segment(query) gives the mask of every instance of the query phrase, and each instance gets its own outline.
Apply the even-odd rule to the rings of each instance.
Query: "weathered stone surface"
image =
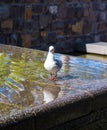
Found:
[[[7,5],[0,5],[0,19],[4,19],[5,17],[5,19],[9,17],[9,6]]]
[[[20,31],[24,30],[24,21],[22,19],[18,18],[19,19],[14,19],[13,22],[13,26],[14,30]]]
[[[38,14],[43,13],[47,10],[45,10],[46,8],[44,4],[33,4],[32,7],[33,12]]]
[[[1,23],[1,28],[4,29],[8,29],[12,30],[13,26],[13,20],[11,19],[7,19],[9,20],[3,20]]]
[[[94,36],[94,41],[101,41],[101,40],[105,42],[107,41],[106,35],[107,31],[107,2],[104,0],[93,0],[95,1],[89,0],[78,0],[80,1],[74,0],[23,0],[1,0],[0,3],[0,33],[7,31],[10,31],[5,33],[8,33],[6,34],[14,33],[14,31],[18,34],[20,35],[24,33],[29,33],[32,37],[32,33],[38,32],[40,36],[40,37],[44,38],[41,40],[40,38],[41,47],[42,43],[48,46],[48,44],[46,44],[52,40],[48,41],[46,40],[46,35],[49,33],[54,31],[57,35],[54,37],[61,36],[70,36],[71,38],[75,37],[75,41],[80,41],[78,40],[82,35],[82,40],[85,44],[86,41],[90,41],[92,40],[87,40],[85,36],[85,35],[89,34]],[[23,41],[19,40],[20,44],[23,43],[21,42]]]
[[[53,21],[52,24],[52,29],[55,30],[60,29],[64,29],[64,21],[56,20],[57,21]]]
[[[72,31],[79,34],[82,34],[83,30],[83,20],[79,22],[78,22],[74,25],[72,25]]]
[[[31,47],[31,35],[29,34],[23,34],[21,35],[22,41],[22,46],[27,47],[27,48]]]
[[[29,21],[25,21],[24,24],[24,29],[25,31],[29,31],[34,32],[39,30],[39,25],[38,21],[28,20]]]
[[[107,13],[105,11],[101,11],[99,14],[98,19],[100,21],[106,21],[107,17]]]
[[[32,6],[29,6],[25,7],[25,19],[27,20],[32,19]]]
[[[67,14],[67,9],[65,4],[61,4],[60,6],[59,4],[58,13],[57,14],[59,18],[63,19],[66,18]]]
[[[98,25],[98,31],[104,31],[106,28],[105,23],[101,22],[99,22]]]
[[[56,33],[54,32],[47,32],[46,35],[46,39],[48,43],[55,43],[56,41]]]
[[[35,3],[41,1],[39,0],[22,0],[23,3]]]
[[[50,15],[43,14],[41,15],[40,16],[40,22],[39,20],[40,24],[40,28],[42,29],[47,27],[49,23],[53,22],[52,21],[52,16]]]
[[[74,43],[74,39],[70,38],[70,39],[65,38],[60,36],[57,40],[55,47],[58,52],[62,52],[69,53],[74,51],[75,49],[75,48],[74,45],[75,47]]]
[[[95,43],[85,43],[87,44],[80,43],[82,44],[79,43],[77,47],[77,50],[80,51],[89,53],[93,53],[98,54],[107,55],[107,43],[105,42],[97,42]]]
[[[10,8],[10,17],[14,19],[17,18],[24,18],[24,6],[22,5],[18,5],[14,4],[16,5],[11,5]]]

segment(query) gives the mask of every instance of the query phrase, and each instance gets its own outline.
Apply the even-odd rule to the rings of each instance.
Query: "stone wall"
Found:
[[[48,46],[52,44],[55,45],[57,51],[60,52],[67,52],[67,53],[71,52],[75,49],[76,45],[76,43],[81,43],[103,41],[107,41],[107,0],[0,0],[0,43],[21,46],[46,50]]]

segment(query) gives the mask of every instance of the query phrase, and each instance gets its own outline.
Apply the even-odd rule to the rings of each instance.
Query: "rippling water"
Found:
[[[71,94],[75,94],[79,90],[75,87],[83,86],[87,84],[89,84],[95,81],[104,80],[106,81],[107,77],[107,63],[95,60],[85,59],[87,58],[72,57],[72,56],[56,54],[55,57],[62,60],[63,64],[61,71],[59,72],[57,80],[55,82],[51,82],[49,79],[49,75],[47,71],[44,69],[43,64],[46,57],[46,53],[37,51],[33,51],[29,54],[26,52],[19,53],[17,52],[11,53],[1,52],[0,55],[0,111],[1,109],[0,114],[5,115],[8,113],[12,114],[13,113],[18,110],[22,110],[26,107],[30,107],[39,105],[50,102],[51,101],[58,97],[62,97],[62,96]]]

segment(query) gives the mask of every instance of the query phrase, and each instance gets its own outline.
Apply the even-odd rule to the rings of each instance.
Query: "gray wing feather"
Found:
[[[59,69],[62,67],[62,62],[59,60],[55,59],[56,65]]]

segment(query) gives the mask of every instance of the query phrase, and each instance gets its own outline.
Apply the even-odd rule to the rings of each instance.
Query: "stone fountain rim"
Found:
[[[90,89],[88,92],[87,90],[81,94],[79,95],[71,96],[73,95],[66,96],[62,98],[58,98],[55,100],[46,104],[40,105],[37,107],[28,108],[28,109],[21,111],[19,111],[13,115],[7,116],[3,118],[0,119],[0,127],[5,127],[17,124],[18,123],[27,119],[32,118],[35,120],[35,119],[43,114],[47,114],[47,115],[52,116],[50,115],[49,114],[52,112],[57,111],[61,108],[64,108],[67,112],[69,107],[67,109],[66,106],[70,106],[72,107],[76,102],[77,104],[82,101],[87,101],[87,105],[83,104],[83,107],[86,107],[87,111],[88,112],[83,112],[79,115],[75,117],[70,117],[70,121],[71,120],[75,118],[78,118],[78,116],[82,116],[87,114],[91,112],[102,108],[103,107],[107,107],[107,102],[106,100],[106,104],[103,105],[99,103],[97,107],[95,105],[96,100],[97,96],[99,99],[97,99],[103,102],[103,100],[107,94],[107,82],[101,81],[103,82],[93,84],[91,87],[91,88],[95,86],[99,86],[97,90],[95,89]],[[7,48],[11,50],[11,48],[19,49],[24,50],[24,49],[26,50],[35,51],[32,49],[30,49],[12,46],[7,45],[3,45],[1,44],[0,46],[4,47],[6,51],[9,51],[5,48]],[[61,114],[59,111],[59,115],[62,116]],[[101,98],[98,97],[102,96],[101,97]],[[54,125],[54,124],[55,123],[51,124]],[[72,110],[71,112],[73,112]],[[55,114],[57,114],[56,112]],[[55,120],[54,118],[53,120]],[[67,121],[66,119],[65,121]],[[60,122],[61,124],[61,121]]]
[[[18,112],[13,115],[5,117],[1,120],[0,121],[0,127],[5,127],[14,125],[30,118],[34,118],[34,120],[40,115],[45,113],[45,114],[49,112],[50,113],[57,109],[66,107],[66,105],[71,105],[71,106],[76,103],[83,101],[89,101],[86,103],[89,103],[88,106],[89,107],[91,108],[89,109],[88,113],[84,113],[84,111],[81,115],[81,116],[85,115],[93,111],[99,110],[103,108],[107,107],[107,100],[106,103],[104,106],[99,106],[97,109],[96,107],[94,103],[93,103],[97,96],[100,97],[98,96],[102,95],[102,98],[99,100],[102,100],[103,103],[103,96],[107,95],[107,83],[101,82],[102,83],[98,85],[101,86],[101,89],[96,90],[98,91],[92,90],[91,89],[90,93],[85,92],[81,95],[77,95],[73,96],[72,95],[66,96],[62,98],[57,98],[57,99],[46,104],[40,105],[37,107],[28,108],[28,109],[21,111]],[[79,116],[75,117],[75,118],[79,118],[77,117]],[[94,85],[93,86],[94,88]]]

